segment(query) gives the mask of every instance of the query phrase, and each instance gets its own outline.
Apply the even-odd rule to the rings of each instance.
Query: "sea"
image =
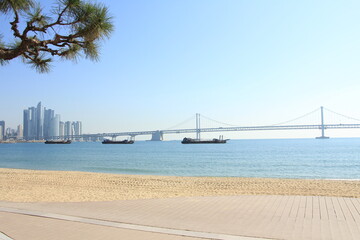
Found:
[[[133,144],[101,144],[101,142],[75,142],[63,145],[50,145],[42,143],[28,143],[0,144],[0,168],[8,168],[42,170],[60,170],[123,174],[177,176],[206,176],[229,177],[244,177],[314,179],[360,179],[360,138],[335,138],[331,139],[272,139],[250,140],[231,140],[224,144],[183,144],[179,141],[164,141],[160,142],[146,141],[137,141]]]

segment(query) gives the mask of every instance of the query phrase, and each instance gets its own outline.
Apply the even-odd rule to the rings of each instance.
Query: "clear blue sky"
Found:
[[[360,1],[288,1],[195,0],[160,1],[135,0],[131,1],[103,1],[114,17],[115,31],[109,40],[103,43],[100,63],[82,59],[77,63],[61,61],[54,62],[52,72],[48,74],[39,74],[18,59],[0,68],[0,89],[1,93],[0,118],[13,128],[22,122],[22,110],[39,102],[61,114],[62,120],[81,120],[86,133],[165,129],[190,117],[197,112],[217,120],[238,125],[255,125],[272,124],[292,119],[322,106],[347,115],[360,118]],[[292,132],[225,133],[225,137],[238,138],[313,137],[319,132]],[[360,130],[354,131],[331,131],[330,136],[360,136]],[[1,32],[8,32],[9,24],[2,22],[0,26]],[[181,137],[169,136],[169,139]]]

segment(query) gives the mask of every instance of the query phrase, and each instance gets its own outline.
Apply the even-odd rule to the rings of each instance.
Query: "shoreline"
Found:
[[[177,197],[210,196],[258,195],[291,195],[314,196],[352,197],[360,198],[360,180],[327,180],[293,179],[251,178],[227,177],[187,177],[143,175],[130,175],[86,172],[64,171],[31,170],[0,168],[0,201],[15,202],[76,202],[125,200],[170,198]]]
[[[131,174],[121,173],[99,172],[86,171],[74,170],[41,170],[37,169],[17,168],[1,168],[0,166],[0,172],[1,174],[1,170],[18,170],[48,172],[62,172],[66,173],[67,172],[84,174],[82,173],[89,173],[110,175],[127,176],[142,176],[147,177],[145,176],[152,177],[167,177],[172,178],[170,177],[179,178],[220,178],[218,179],[225,178],[229,178],[250,179],[267,179],[272,180],[270,179],[285,180],[311,180],[318,181],[316,180],[333,181],[360,181],[360,178],[355,179],[333,178],[285,178],[277,177],[279,178],[265,177],[248,177],[226,176],[185,176],[163,175],[141,174]]]

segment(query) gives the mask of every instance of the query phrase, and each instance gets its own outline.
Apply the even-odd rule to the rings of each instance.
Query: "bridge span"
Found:
[[[199,131],[203,133],[208,132],[221,132],[244,131],[257,131],[280,130],[307,130],[316,129],[320,130],[325,129],[341,129],[360,128],[360,124],[327,124],[321,125],[297,125],[275,126],[255,126],[233,127],[205,128],[201,128]],[[163,140],[163,136],[166,134],[196,133],[197,133],[199,129],[193,128],[195,129],[184,129],[166,130],[146,131],[124,132],[107,133],[89,134],[85,134],[77,136],[71,136],[74,138],[114,138],[122,136],[129,136],[133,138],[140,135],[152,135],[152,141],[159,141]],[[318,137],[321,138],[326,138],[325,135]]]
[[[151,141],[162,141],[165,134],[173,134],[194,133],[196,134],[196,138],[200,139],[200,133],[217,132],[224,132],[247,131],[253,131],[296,130],[312,130],[317,129],[321,131],[321,135],[316,138],[320,139],[324,139],[329,138],[325,134],[325,130],[330,129],[353,129],[360,128],[360,123],[334,124],[324,124],[324,108],[322,107],[310,113],[311,114],[319,110],[320,110],[320,120],[321,120],[319,124],[306,124],[284,125],[253,126],[239,126],[208,128],[200,128],[200,114],[196,114],[196,127],[194,128],[160,130],[144,131],[138,131],[103,133],[87,134],[67,136],[62,136],[57,138],[82,139],[93,139],[100,140],[104,138],[109,138],[116,139],[117,137],[124,136],[131,137],[133,140],[136,136],[145,135],[151,135]],[[350,117],[346,117],[356,120],[360,122],[360,120]],[[303,116],[295,119],[295,120],[306,116],[306,115]],[[341,114],[337,114],[345,117],[347,116]]]

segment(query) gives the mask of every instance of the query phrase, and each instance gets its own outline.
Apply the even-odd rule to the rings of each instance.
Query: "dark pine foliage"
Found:
[[[97,61],[99,58],[99,41],[109,37],[113,29],[112,17],[109,15],[108,8],[101,4],[88,2],[80,0],[58,0],[53,6],[49,14],[44,14],[43,10],[39,4],[32,0],[0,0],[0,13],[12,16],[9,28],[14,37],[14,41],[7,43],[3,42],[1,32],[0,35],[0,64],[4,64],[13,59],[18,57],[22,57],[26,63],[30,64],[39,72],[43,73],[50,71],[50,64],[55,57],[65,59],[76,60],[80,56],[84,56],[89,59]]]

